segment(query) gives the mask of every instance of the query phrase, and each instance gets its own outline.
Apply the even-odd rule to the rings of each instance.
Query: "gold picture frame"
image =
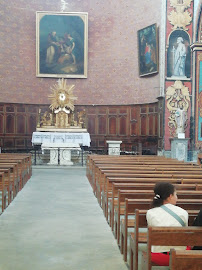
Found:
[[[87,78],[88,45],[88,13],[84,12],[53,12],[37,11],[36,14],[36,77],[77,78]]]

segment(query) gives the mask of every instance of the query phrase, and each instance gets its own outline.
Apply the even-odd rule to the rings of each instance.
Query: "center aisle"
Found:
[[[0,254],[0,270],[97,270],[126,270],[128,269],[124,262],[110,228],[105,219],[102,210],[93,194],[92,190],[86,177],[84,168],[50,168],[33,168],[33,175],[26,185],[0,217],[0,233],[1,237]]]

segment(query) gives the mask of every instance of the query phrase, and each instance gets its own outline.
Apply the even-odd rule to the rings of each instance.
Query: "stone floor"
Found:
[[[0,217],[0,270],[103,270],[126,270],[128,269],[120,253],[116,242],[110,228],[105,219],[102,210],[99,206],[85,175],[85,168],[78,167],[68,168],[62,168],[40,167],[33,167],[33,175],[23,189]]]

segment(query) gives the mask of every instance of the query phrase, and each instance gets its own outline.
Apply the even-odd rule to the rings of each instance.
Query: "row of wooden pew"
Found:
[[[149,255],[151,250],[151,244],[155,245],[153,242],[155,229],[159,230],[159,236],[155,243],[161,246],[160,239],[164,230],[165,237],[176,240],[175,244],[170,244],[177,246],[184,245],[183,240],[178,242],[176,237],[173,236],[176,234],[182,235],[182,239],[188,239],[186,235],[193,235],[192,240],[187,241],[186,245],[195,245],[202,246],[198,241],[202,238],[202,228],[193,227],[183,228],[170,228],[165,232],[164,228],[151,228],[147,229],[146,212],[150,207],[153,196],[154,196],[153,189],[156,182],[161,181],[171,182],[177,187],[178,199],[177,205],[187,210],[189,214],[189,226],[192,224],[200,209],[202,209],[202,169],[199,164],[191,163],[187,163],[163,157],[151,156],[111,156],[89,155],[87,161],[86,174],[91,185],[94,193],[113,232],[125,261],[129,263],[130,270],[138,270],[138,246],[140,243],[147,244],[146,260],[142,260],[145,269],[151,269],[151,259]],[[183,257],[182,252],[174,251],[170,265],[176,265],[176,261],[179,257]],[[202,262],[202,252],[190,252],[192,259],[199,254]],[[170,268],[173,269],[184,269],[182,268]],[[129,252],[129,261],[127,256]]]
[[[30,178],[32,174],[31,154],[13,154],[1,153],[0,156],[0,179],[1,207],[2,213],[5,209],[11,202],[16,196],[19,191],[23,188],[26,183]]]

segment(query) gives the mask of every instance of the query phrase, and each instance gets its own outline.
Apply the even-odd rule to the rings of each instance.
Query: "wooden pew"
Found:
[[[20,178],[18,176],[18,164],[16,163],[0,163],[0,169],[10,169],[10,178],[12,185],[12,192],[13,192],[12,196],[14,199],[17,194],[19,190],[19,186]]]
[[[182,181],[180,182],[187,183],[202,183],[202,179],[201,174],[193,175],[195,174],[173,174],[165,173],[167,174],[158,173],[152,174],[154,173],[144,173],[144,171],[141,173],[130,172],[130,171],[124,173],[119,171],[120,172],[112,172],[114,173],[108,172],[103,172],[103,177],[99,180],[101,181],[97,181],[96,194],[99,203],[102,204],[101,197],[102,192],[106,193],[106,188],[107,178],[140,178],[138,179],[146,178],[150,179],[152,178],[157,180],[159,181],[163,178],[168,180],[166,181],[170,181],[173,179],[178,179]],[[142,181],[141,179],[140,182]]]
[[[200,166],[195,163],[186,163],[182,161],[174,160],[169,158],[157,156],[121,156],[93,155],[88,155],[87,160],[87,165],[86,174],[92,186],[91,180],[92,182],[92,176],[94,173],[94,166],[98,165],[99,164],[114,164],[118,163],[119,165],[124,164],[129,164],[134,165],[135,162],[143,162],[150,161],[152,162],[157,160],[159,161],[157,165],[162,161],[162,162],[166,163],[170,162],[181,165],[187,164],[185,166],[198,167]]]
[[[127,261],[127,247],[128,241],[127,243],[128,233],[128,229],[132,227],[134,227],[134,217],[132,220],[128,220],[130,216],[134,216],[134,210],[132,213],[127,210],[127,205],[125,201],[125,207],[126,207],[124,215],[124,220],[123,218],[120,222],[121,229],[120,227],[120,236],[121,252],[124,256],[124,260]],[[202,202],[202,198],[201,191],[195,191],[183,190],[179,190],[178,193],[178,197],[179,199],[177,205],[179,205],[181,200],[181,199],[186,200],[191,200],[200,201],[200,198]],[[125,195],[129,198],[133,198],[136,199],[137,197],[136,192],[138,192],[139,191],[135,191],[134,193],[129,193],[129,197],[128,195]],[[190,208],[190,206],[185,206],[187,207],[183,209],[190,210],[196,210],[197,208],[197,206],[196,205],[196,209]],[[151,197],[152,199],[154,195],[152,191],[152,197]],[[150,192],[146,191],[148,195],[148,193]],[[139,192],[138,196],[141,194]],[[146,198],[149,198],[149,194],[148,197]]]
[[[147,210],[142,210],[136,209],[135,211],[134,224],[134,232],[132,232],[129,234],[130,242],[129,252],[130,256],[129,265],[129,269],[132,270],[138,269],[138,245],[139,243],[144,244],[146,244],[147,240],[147,232],[140,232],[140,228],[143,229],[141,228],[147,229],[147,225],[146,214]],[[197,210],[187,210],[187,211],[189,215],[188,225],[191,226],[192,226],[193,222],[199,211]]]
[[[143,269],[147,270],[151,270],[152,265],[151,260],[151,245],[156,246],[154,245],[161,246],[193,246],[197,245],[197,246],[201,245],[202,227],[149,227],[148,229],[147,242],[147,252],[143,253],[142,268]]]
[[[0,172],[0,188],[2,199],[2,212],[5,210],[6,206],[6,205],[7,189],[5,185],[5,174],[4,172]]]
[[[164,161],[159,160],[155,161],[146,161],[142,162],[126,161],[124,159],[124,163],[123,161],[116,160],[116,162],[112,160],[111,162],[110,165],[115,168],[111,168],[112,171],[116,170],[117,169],[113,166],[117,166],[118,165],[119,170],[124,170],[125,166],[131,165],[135,170],[135,168],[146,167],[150,167],[152,171],[153,170],[158,167],[161,166],[172,166],[174,170],[178,167],[192,168],[196,168],[200,169],[199,167],[195,167],[191,166],[188,164],[182,163],[178,161],[174,160]],[[106,166],[108,166],[110,161],[109,162],[107,159],[107,164],[101,164],[99,163],[94,166],[95,167],[92,173],[92,183],[93,189],[95,192],[96,186],[96,182],[100,180],[98,179],[102,180],[102,176],[101,176],[103,171],[110,171],[110,167],[108,170]],[[98,171],[96,174],[96,170],[99,170],[99,174]],[[156,171],[158,171],[157,168]]]
[[[4,178],[4,183],[7,189],[8,199],[8,205],[10,204],[13,198],[12,193],[13,195],[13,189],[11,179],[10,172],[10,168],[5,169],[1,169],[0,167],[0,172],[3,172],[5,177]],[[7,204],[6,205],[7,207]]]
[[[117,238],[117,242],[119,245],[120,235],[120,217],[125,213],[125,209],[128,209],[128,205],[130,206],[132,203],[134,208],[133,211],[133,215],[135,211],[135,209],[146,210],[148,210],[150,207],[151,203],[151,199],[149,199],[145,198],[145,199],[125,199],[125,201],[128,200],[127,201],[124,208],[117,209],[117,211],[115,211],[114,233],[116,240]],[[147,197],[151,198],[149,193]]]
[[[197,166],[190,166],[190,164],[182,163],[178,161],[174,160],[164,161],[166,160],[160,161],[162,160],[153,161],[135,162],[135,163],[130,161],[126,163],[125,161],[123,162],[117,160],[116,162],[114,161],[113,160],[111,164],[108,164],[108,160],[107,164],[99,164],[101,163],[96,164],[94,169],[92,178],[93,182],[94,190],[96,186],[96,182],[101,176],[102,172],[107,171],[116,171],[118,165],[118,170],[124,170],[125,166],[131,165],[130,170],[137,168],[141,169],[139,168],[147,167],[147,170],[156,171],[156,172],[161,171],[165,172],[171,170],[171,168],[173,168],[173,172],[174,174],[177,169],[178,166],[182,171],[182,168],[185,168],[183,172],[187,170],[192,168],[194,170],[192,171],[198,170],[198,173],[201,173],[201,169]],[[129,168],[126,169],[129,170]]]
[[[106,206],[108,200],[109,216],[109,223],[113,230],[114,221],[113,223],[114,217],[114,208],[116,204],[117,206],[118,200],[118,191],[119,189],[124,190],[149,190],[147,189],[153,190],[154,187],[156,183],[155,182],[147,183],[131,183],[133,182],[126,183],[112,182],[111,184],[112,190],[111,194],[111,198],[107,200],[107,197],[106,200]],[[176,189],[179,190],[199,190],[197,185],[195,184],[175,184]]]
[[[21,188],[26,184],[27,180],[31,177],[32,173],[31,158],[31,154],[13,154],[15,153],[10,154],[2,153],[4,154],[0,154],[0,163],[5,161],[6,162],[18,162],[19,167],[21,176],[21,180],[20,187]]]
[[[13,199],[16,196],[19,191],[20,183],[20,178],[18,166],[18,163],[1,163],[0,161],[0,167],[1,169],[5,169],[9,168],[11,171],[11,179],[13,187]]]
[[[170,259],[170,263],[169,264],[170,270],[186,270],[184,269],[198,270],[202,269],[202,251],[194,250],[189,250],[181,251],[173,249],[171,249]]]
[[[108,187],[109,187],[114,183],[131,183],[135,184],[135,183],[139,184],[148,183],[146,184],[152,183],[154,184],[160,181],[162,182],[165,181],[167,182],[168,180],[170,183],[177,184],[181,184],[182,182],[182,180],[180,179],[169,179],[169,181],[166,177],[165,179],[163,178],[155,179],[157,178],[107,178],[105,183],[106,187],[104,188],[103,193],[107,193]],[[111,219],[112,223],[112,227],[113,227],[114,217],[114,212],[113,210]],[[106,206],[105,215],[108,213],[107,206],[108,208],[108,204],[106,202]],[[107,219],[107,216],[106,217]]]
[[[202,184],[197,184],[196,186],[196,190],[202,190]]]
[[[24,160],[17,158],[14,157],[10,158],[12,157],[8,158],[2,158],[0,154],[0,164],[3,163],[17,163],[18,165],[18,174],[20,177],[20,190],[23,187],[24,181],[25,168],[24,167]]]
[[[168,160],[167,158],[158,156],[121,156],[95,155],[89,155],[87,158],[87,163],[86,176],[88,177],[89,181],[91,184],[92,186],[92,180],[94,173],[95,166],[98,164],[113,164],[117,163],[122,164],[131,164],[131,165],[139,161],[140,163],[143,159],[144,161],[151,160],[164,160],[162,159]]]
[[[17,193],[18,193],[20,189],[21,175],[21,168],[20,170],[18,162],[11,162],[7,161],[3,162],[0,161],[0,168],[11,168],[11,176],[13,177],[15,185],[15,189],[14,190],[15,192],[14,197],[15,197]]]
[[[0,164],[6,164],[4,163],[9,164],[9,163],[13,164],[17,164],[18,171],[19,183],[19,190],[20,190],[23,188],[24,182],[25,177],[24,179],[25,174],[24,167],[23,163],[24,164],[23,160],[17,159],[18,158],[6,159],[8,160],[0,158]]]
[[[202,153],[199,153],[197,159],[197,163],[201,168],[202,164]]]

